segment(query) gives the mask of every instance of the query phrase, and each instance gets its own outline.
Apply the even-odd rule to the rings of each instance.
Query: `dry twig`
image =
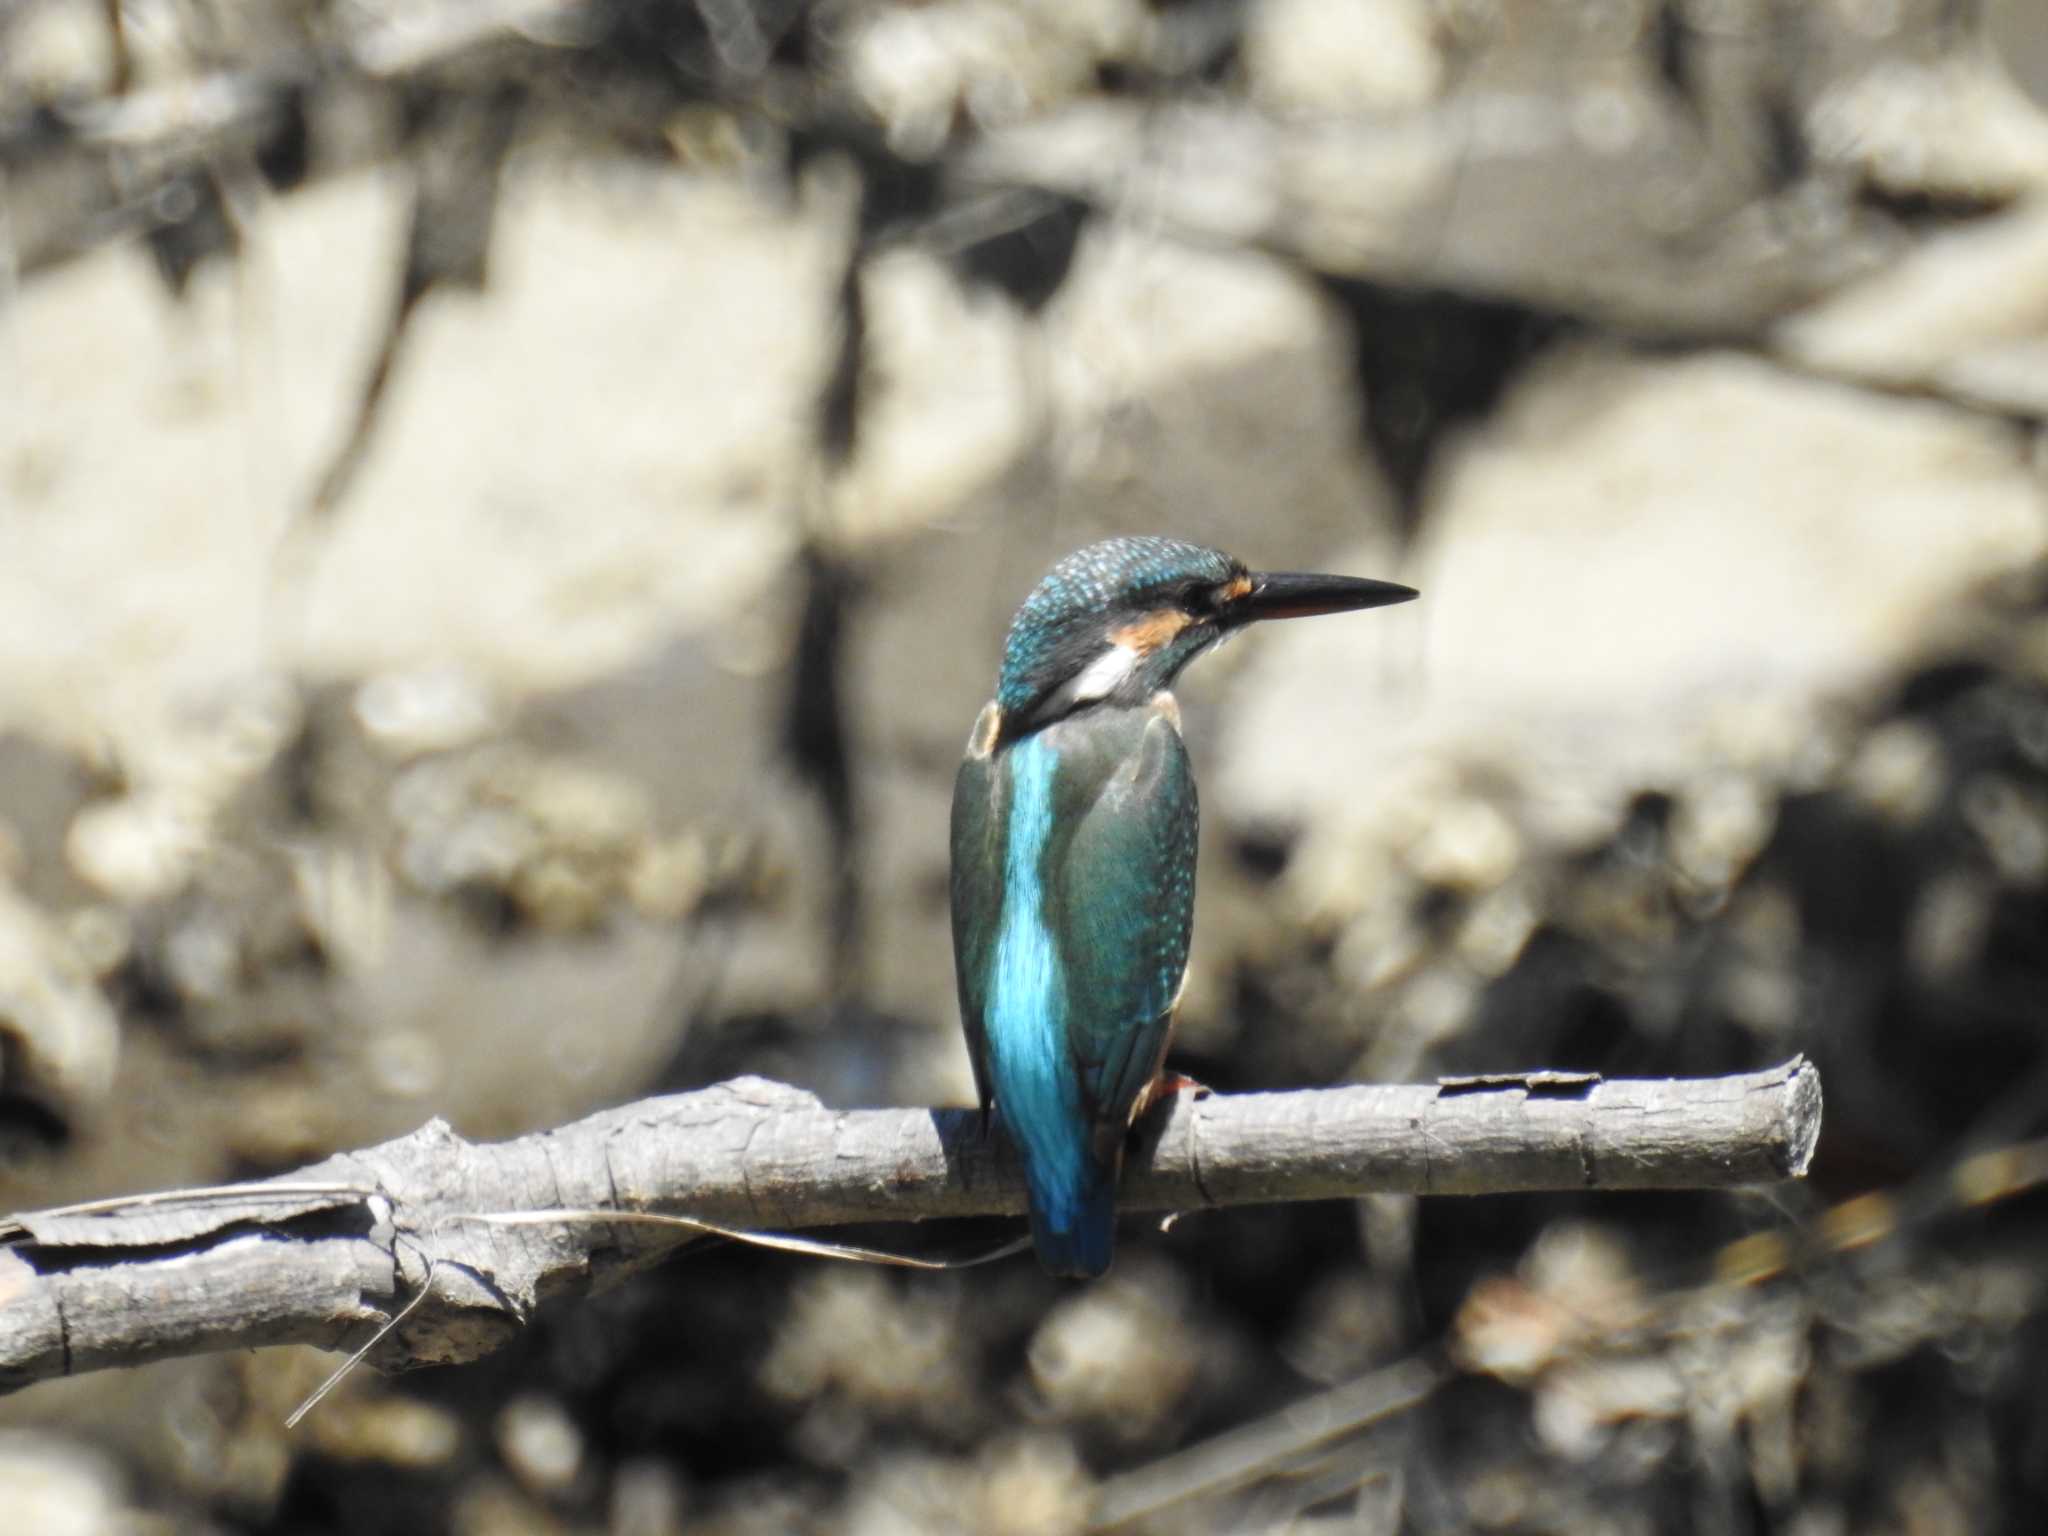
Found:
[[[907,1109],[835,1112],[795,1088],[748,1077],[697,1092],[642,1101],[507,1143],[472,1145],[438,1120],[397,1141],[346,1154],[271,1183],[154,1195],[13,1217],[0,1231],[0,1391],[61,1375],[223,1349],[294,1342],[341,1349],[362,1343],[407,1303],[419,1302],[370,1357],[385,1369],[474,1359],[507,1341],[542,1303],[604,1287],[691,1238],[685,1231],[590,1219],[596,1209],[680,1214],[716,1227],[759,1231],[1021,1212],[1022,1178],[1002,1139],[984,1142],[972,1111]],[[1158,1211],[1387,1192],[1466,1194],[1540,1190],[1728,1187],[1800,1177],[1818,1138],[1821,1098],[1817,1072],[1799,1057],[1769,1071],[1719,1079],[1627,1081],[1553,1072],[1181,1100],[1142,1127],[1121,1186],[1125,1209]]]

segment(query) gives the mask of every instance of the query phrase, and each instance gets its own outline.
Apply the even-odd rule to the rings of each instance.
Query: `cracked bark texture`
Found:
[[[0,1229],[0,1391],[63,1375],[221,1349],[296,1342],[337,1349],[361,1344],[431,1280],[431,1292],[370,1357],[385,1370],[474,1359],[505,1343],[541,1306],[603,1287],[693,1238],[678,1230],[583,1221],[503,1227],[465,1217],[597,1208],[678,1214],[728,1227],[769,1230],[1022,1212],[1021,1173],[1001,1136],[984,1141],[973,1111],[913,1109],[830,1111],[809,1093],[756,1077],[642,1101],[507,1143],[472,1145],[439,1119],[381,1146],[339,1155],[273,1182],[13,1216]],[[1799,1057],[1763,1072],[1713,1079],[1620,1081],[1558,1071],[1177,1100],[1141,1125],[1120,1185],[1125,1211],[1171,1211],[1377,1193],[1470,1194],[1573,1189],[1641,1190],[1757,1185],[1803,1176],[1819,1133],[1822,1090],[1812,1064]]]

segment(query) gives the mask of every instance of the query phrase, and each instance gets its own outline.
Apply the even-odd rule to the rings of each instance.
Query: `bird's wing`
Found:
[[[1098,772],[1077,771],[1073,787],[1093,799],[1061,816],[1072,837],[1055,854],[1053,892],[1066,976],[1068,1041],[1095,1136],[1097,1160],[1108,1161],[1120,1147],[1134,1103],[1159,1068],[1185,968],[1192,926],[1198,814],[1194,779],[1170,700],[1159,707],[1127,713],[1123,722],[1103,721]]]
[[[985,1119],[992,1100],[985,1025],[988,982],[1002,911],[1007,795],[1005,780],[992,756],[969,751],[957,772],[951,816],[951,913],[959,1002],[980,1107]]]

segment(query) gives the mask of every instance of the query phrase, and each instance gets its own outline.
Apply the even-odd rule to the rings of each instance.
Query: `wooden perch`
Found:
[[[438,1120],[396,1140],[233,1191],[171,1193],[13,1217],[0,1224],[0,1391],[63,1375],[221,1349],[288,1343],[352,1348],[416,1297],[420,1302],[370,1357],[384,1369],[471,1360],[505,1343],[542,1304],[609,1284],[692,1238],[682,1231],[581,1220],[492,1227],[477,1216],[594,1208],[675,1213],[734,1228],[776,1230],[1022,1212],[1022,1177],[1001,1136],[985,1142],[972,1111],[906,1109],[832,1112],[807,1093],[754,1077],[640,1102],[506,1143],[472,1145]],[[1122,1209],[1158,1211],[1393,1192],[1440,1194],[1729,1187],[1803,1176],[1818,1136],[1822,1090],[1814,1067],[1798,1058],[1767,1071],[1719,1079],[1627,1081],[1553,1072],[1178,1100],[1142,1125],[1120,1184]]]

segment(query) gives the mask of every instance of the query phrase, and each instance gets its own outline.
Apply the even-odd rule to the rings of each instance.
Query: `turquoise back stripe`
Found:
[[[1038,734],[1017,743],[1007,754],[1011,782],[1004,875],[1004,895],[985,1020],[996,1100],[1010,1133],[1024,1144],[1046,1213],[1057,1227],[1069,1226],[1076,1215],[1084,1172],[1085,1142],[1077,1079],[1066,1050],[1066,996],[1056,945],[1046,925],[1042,858],[1052,831],[1052,791],[1058,756]]]

